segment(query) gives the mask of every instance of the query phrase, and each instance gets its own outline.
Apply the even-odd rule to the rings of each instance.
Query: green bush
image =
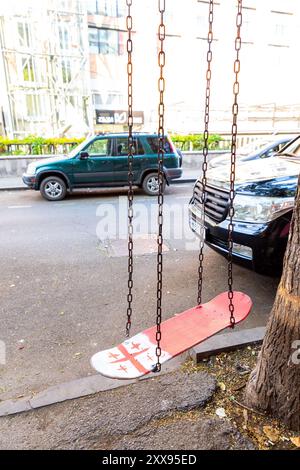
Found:
[[[171,137],[174,143],[180,150],[187,151],[192,147],[192,150],[202,150],[204,145],[203,134],[190,134],[186,135],[172,134]],[[208,148],[211,150],[215,150],[219,148],[219,143],[223,140],[221,136],[217,134],[210,134],[208,140]]]
[[[0,154],[5,155],[24,155],[28,154],[37,155],[51,153],[56,153],[62,149],[63,152],[67,152],[69,151],[84,140],[84,138],[44,138],[40,136],[30,135],[22,139],[9,139],[6,137],[0,137]]]

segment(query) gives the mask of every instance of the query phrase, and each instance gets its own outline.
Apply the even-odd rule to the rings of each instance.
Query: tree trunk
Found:
[[[246,404],[254,408],[259,409],[283,421],[286,426],[295,431],[300,431],[300,176],[299,178],[296,200],[284,262],[283,272],[267,327],[266,333],[256,367],[251,374],[246,388],[245,399]]]

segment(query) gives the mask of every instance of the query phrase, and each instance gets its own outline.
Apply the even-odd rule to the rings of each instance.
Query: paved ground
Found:
[[[154,450],[159,449],[253,449],[253,444],[239,433],[229,421],[217,418],[211,418],[200,415],[194,420],[186,412],[190,410],[201,409],[213,396],[217,388],[216,379],[204,372],[189,374],[178,372],[148,380],[144,380],[134,385],[82,399],[67,402],[6,418],[0,418],[1,431],[0,440],[0,449],[140,449]]]
[[[94,373],[89,364],[89,357],[97,351],[119,342],[124,338],[127,262],[125,257],[121,256],[127,241],[118,244],[112,239],[114,214],[118,215],[119,237],[126,233],[126,201],[118,198],[125,195],[125,191],[108,191],[80,192],[59,203],[49,203],[43,200],[38,193],[30,191],[1,191],[0,196],[0,221],[1,270],[0,279],[1,301],[0,314],[1,328],[0,339],[6,343],[6,366],[0,365],[0,400],[36,393],[49,386],[86,376]],[[166,197],[166,249],[164,267],[164,317],[169,317],[195,304],[197,280],[197,243],[192,243],[187,221],[186,207],[192,192],[192,184],[171,186]],[[135,256],[134,321],[132,334],[153,324],[155,308],[156,260],[155,253]],[[277,280],[261,276],[236,266],[235,271],[235,288],[248,292],[254,299],[253,313],[243,324],[243,328],[264,325],[273,301]],[[222,257],[206,249],[204,301],[226,289],[226,262]],[[156,201],[138,192],[136,197],[138,216],[138,231],[142,234],[155,231],[155,222],[150,230],[147,221],[156,219]],[[140,242],[144,249],[151,249],[151,242]]]

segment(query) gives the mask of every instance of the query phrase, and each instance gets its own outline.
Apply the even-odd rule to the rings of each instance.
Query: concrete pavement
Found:
[[[50,203],[42,199],[38,193],[29,191],[2,192],[0,198],[0,215],[2,229],[0,233],[1,261],[0,287],[2,293],[0,317],[2,327],[0,339],[6,344],[6,365],[1,365],[0,394],[1,400],[27,395],[34,395],[50,386],[94,375],[89,363],[92,354],[123,340],[126,311],[126,288],[127,262],[124,256],[110,256],[109,249],[114,241],[111,233],[106,238],[103,221],[110,226],[111,220],[118,214],[120,233],[126,233],[126,201],[119,197],[126,195],[126,190],[91,191],[81,191],[58,203]],[[166,212],[170,212],[166,219],[166,250],[164,265],[164,319],[195,305],[196,296],[198,255],[197,244],[190,240],[186,209],[192,192],[192,184],[168,187],[166,198]],[[152,325],[155,317],[156,253],[146,253],[135,256],[134,267],[135,278],[134,297],[134,311],[132,335]],[[254,302],[253,312],[240,328],[247,328],[264,325],[273,301],[277,280],[261,276],[235,265],[235,288],[249,293]],[[226,288],[227,264],[222,257],[207,248],[205,266],[205,283],[204,302]],[[137,190],[136,207],[140,213],[139,219],[140,230],[145,233],[146,222],[151,211],[155,222],[156,216],[156,200],[145,196]],[[114,211],[105,222],[105,211]]]

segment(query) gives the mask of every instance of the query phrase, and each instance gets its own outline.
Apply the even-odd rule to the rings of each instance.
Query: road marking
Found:
[[[8,209],[21,209],[26,208],[30,208],[33,206],[27,205],[20,205],[16,206],[8,206]]]

